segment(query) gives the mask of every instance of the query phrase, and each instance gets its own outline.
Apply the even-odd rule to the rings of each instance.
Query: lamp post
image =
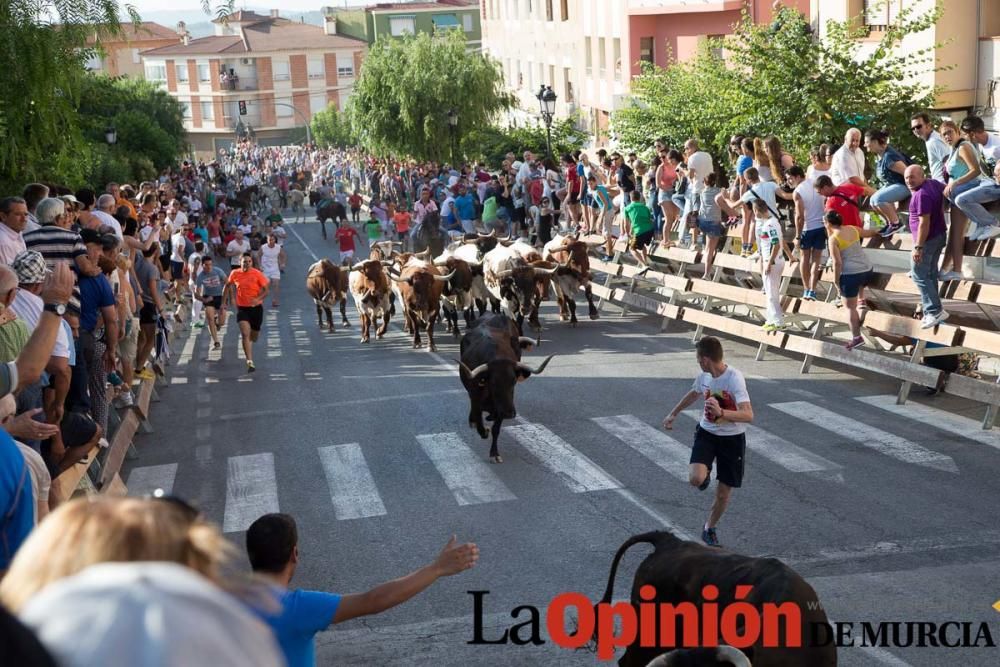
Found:
[[[552,158],[551,141],[551,126],[554,114],[557,97],[556,93],[548,86],[542,85],[536,96],[539,102],[541,115],[546,127],[547,156]]]
[[[456,151],[455,138],[458,121],[458,113],[453,109],[449,109],[447,115],[451,144],[451,158],[452,166],[455,167],[456,157]]]
[[[117,132],[115,126],[107,126],[104,133],[105,139],[107,144],[112,145],[117,144]]]

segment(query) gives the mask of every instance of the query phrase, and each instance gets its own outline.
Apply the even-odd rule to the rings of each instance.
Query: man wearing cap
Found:
[[[18,279],[18,289],[10,308],[27,326],[32,332],[38,327],[44,308],[44,303],[40,295],[45,279],[49,272],[44,258],[38,251],[29,251],[18,254],[11,266]],[[72,358],[72,331],[67,322],[63,319],[56,341],[45,370],[49,375],[48,389],[43,398],[44,411],[49,423],[58,424],[62,419],[64,403],[70,386]]]

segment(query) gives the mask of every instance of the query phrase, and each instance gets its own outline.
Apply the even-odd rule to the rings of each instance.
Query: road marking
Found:
[[[317,448],[327,481],[336,517],[340,520],[355,519],[383,515],[387,513],[360,446],[358,442]]]
[[[456,433],[438,433],[417,435],[417,440],[454,496],[459,505],[468,505],[513,500],[517,498],[496,474],[490,464],[485,462],[482,457],[473,452]]]
[[[688,482],[689,474],[688,470],[691,453],[691,449],[680,442],[631,415],[620,415],[601,418],[591,418],[597,425],[647,458],[674,477],[684,482]]]
[[[250,455],[229,457],[228,464],[226,499],[223,528],[226,533],[246,530],[254,520],[265,514],[279,512],[273,453],[261,453]]]
[[[316,410],[361,405],[372,403],[430,397],[437,397],[450,394],[462,394],[466,393],[464,389],[455,389],[430,392],[423,392],[399,395],[381,396],[327,403],[306,405],[281,409],[271,409],[252,412],[227,414],[217,417],[222,421],[230,421],[260,417],[279,416],[285,416],[299,412],[307,411],[311,412]]]
[[[953,473],[959,472],[957,466],[951,457],[928,449],[899,436],[866,424],[849,417],[843,416],[807,402],[789,402],[770,404],[771,407],[786,413],[802,421],[812,423],[819,427],[900,461]]]
[[[314,262],[319,261],[319,259],[313,251],[305,242],[295,229],[291,225],[288,228],[298,240],[312,258]]]
[[[586,456],[579,452],[558,436],[545,427],[537,424],[526,423],[512,426],[507,429],[519,443],[553,473],[560,477],[567,486],[575,493],[622,488],[621,484]]]
[[[127,482],[128,495],[134,497],[143,497],[151,494],[159,488],[166,494],[171,495],[175,481],[178,463],[166,464],[133,468],[129,474]]]
[[[907,418],[912,419],[995,448],[1000,449],[1000,432],[993,430],[984,430],[980,421],[954,414],[950,412],[934,408],[910,401],[903,405],[897,405],[895,395],[877,395],[865,397],[854,397],[859,401],[866,403]]]
[[[202,328],[198,328],[192,327],[177,362],[177,366],[186,366],[190,361],[192,357]]]
[[[220,361],[221,359],[222,352],[225,346],[225,337],[227,333],[231,319],[227,318],[226,322],[222,327],[218,328],[217,333],[218,338],[221,344],[219,349],[209,349],[208,356],[208,361]]]

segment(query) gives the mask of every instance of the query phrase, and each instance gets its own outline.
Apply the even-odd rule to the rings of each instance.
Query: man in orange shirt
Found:
[[[263,319],[263,303],[268,293],[269,282],[262,272],[253,267],[253,259],[250,252],[242,255],[240,267],[229,274],[223,298],[223,307],[232,302],[234,291],[237,308],[237,321],[240,329],[242,344],[246,359],[248,372],[254,372],[255,368],[252,356],[252,345],[258,339]]]

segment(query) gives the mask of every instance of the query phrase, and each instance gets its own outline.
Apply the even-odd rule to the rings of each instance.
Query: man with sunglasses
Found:
[[[944,184],[946,182],[945,165],[951,153],[951,149],[938,132],[934,130],[929,115],[925,112],[918,112],[911,117],[910,125],[911,131],[925,143],[928,156],[929,172],[931,178]]]

